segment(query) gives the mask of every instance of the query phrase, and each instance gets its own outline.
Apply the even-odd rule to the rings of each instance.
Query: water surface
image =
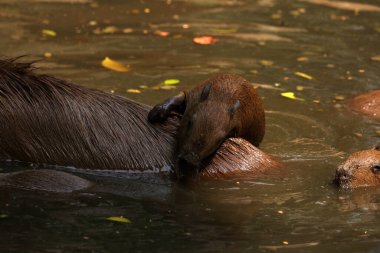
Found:
[[[209,0],[123,1],[59,0],[9,1],[1,0],[0,5],[0,53],[8,56],[29,55],[28,59],[41,59],[39,72],[48,73],[87,86],[118,94],[152,105],[216,73],[225,72],[240,74],[255,84],[261,84],[259,91],[265,102],[268,125],[262,149],[284,160],[287,172],[265,177],[201,182],[191,189],[175,184],[167,178],[114,175],[83,175],[99,183],[96,191],[63,195],[7,189],[0,191],[0,252],[259,252],[276,251],[283,252],[377,252],[380,248],[380,189],[374,188],[345,193],[337,191],[330,183],[336,166],[351,152],[368,148],[379,140],[375,132],[380,129],[380,122],[349,112],[341,100],[380,87],[379,63],[370,58],[380,54],[380,21],[379,2],[374,0],[360,1],[373,6],[372,11],[348,10],[317,4],[325,1],[257,0]],[[119,73],[104,68],[99,64],[106,56],[132,67],[129,73]],[[141,85],[152,87],[172,77],[181,80],[180,86],[172,90],[141,89]],[[218,41],[211,45],[197,45],[192,38],[203,35],[214,36]],[[4,172],[25,169],[30,165],[2,163],[0,167]],[[104,219],[111,216],[124,216],[131,220],[130,224],[114,223]],[[304,101],[292,100],[279,96],[284,91],[292,91]],[[56,31],[56,37],[42,36],[41,29]],[[310,80],[294,73],[304,73],[314,78]],[[128,93],[128,89],[138,89],[142,93]]]

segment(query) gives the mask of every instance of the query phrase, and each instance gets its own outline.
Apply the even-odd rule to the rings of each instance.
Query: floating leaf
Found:
[[[313,77],[307,74],[300,72],[295,72],[294,74],[298,76],[302,77],[306,79],[311,80],[313,79]]]
[[[108,57],[106,57],[101,63],[102,66],[109,69],[120,72],[126,72],[130,71],[130,67],[128,66],[126,66],[118,62],[113,60]]]
[[[106,218],[106,220],[118,222],[123,223],[131,223],[131,221],[129,219],[122,216],[118,217],[110,217]]]
[[[141,91],[137,89],[127,89],[127,92],[130,93],[141,93]]]
[[[380,130],[376,130],[375,133],[378,135],[380,135]]]
[[[106,34],[110,34],[118,32],[119,30],[117,27],[113,26],[108,26],[101,30],[101,33]]]
[[[296,90],[299,91],[303,91],[304,89],[304,87],[299,85],[300,86],[296,86]]]
[[[193,42],[197,44],[206,45],[210,44],[215,43],[218,39],[215,38],[210,36],[200,36],[202,37],[197,37],[193,38]]]
[[[164,81],[163,84],[164,86],[168,86],[177,85],[180,83],[180,80],[176,79],[168,79]]]
[[[169,90],[178,88],[175,86],[160,86],[160,89],[165,90]]]
[[[45,58],[51,58],[52,57],[52,53],[50,52],[45,52],[44,55]]]
[[[371,60],[376,61],[380,61],[380,55],[376,55],[376,56],[371,57]]]
[[[341,95],[338,95],[333,98],[336,100],[341,101],[345,99],[345,97]]]
[[[295,100],[304,101],[304,99],[296,97],[294,93],[295,92],[284,92],[280,94],[282,95],[280,96],[284,96],[283,97]]]
[[[170,35],[170,33],[166,31],[162,31],[158,30],[159,31],[155,31],[154,34],[162,37],[166,37]]]
[[[261,60],[260,63],[261,65],[266,66],[271,66],[275,63],[273,61],[267,60]]]
[[[43,30],[41,31],[44,36],[47,36],[54,37],[58,34],[53,30],[45,29],[41,29]]]

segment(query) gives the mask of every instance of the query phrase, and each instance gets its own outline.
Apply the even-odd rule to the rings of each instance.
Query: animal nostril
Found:
[[[339,170],[337,174],[337,177],[341,180],[349,180],[350,178],[350,174],[345,170]]]

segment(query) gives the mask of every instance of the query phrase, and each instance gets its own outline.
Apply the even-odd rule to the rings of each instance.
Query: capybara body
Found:
[[[100,91],[79,86],[54,77],[35,73],[30,63],[21,63],[16,59],[0,60],[0,160],[16,160],[89,169],[108,170],[159,171],[164,166],[174,165],[173,152],[179,119],[175,116],[171,116],[164,123],[154,124],[149,123],[147,118],[150,107],[125,98]],[[279,167],[277,162],[268,162],[269,156],[254,148],[249,142],[239,139],[228,139],[222,145],[211,162],[204,164],[206,172],[209,168],[214,172],[206,173],[209,179],[215,174],[215,178],[244,174],[249,171],[254,174],[261,171],[264,167],[269,169]],[[0,186],[4,181],[4,177],[23,178],[24,174],[2,174],[3,181],[0,181]],[[43,173],[41,177],[46,177],[49,171],[41,172],[36,171],[32,172],[34,177],[39,173]],[[238,155],[240,151],[247,155],[242,156]]]
[[[371,92],[359,95],[351,99],[348,103],[350,107],[353,110],[367,115],[374,118],[379,119],[380,119],[380,90],[376,90]]]
[[[339,187],[347,189],[369,186],[376,186],[380,185],[380,152],[378,147],[373,149],[356,152],[350,155],[346,161],[345,161],[337,168],[334,181]]]
[[[202,82],[194,88],[184,92],[163,102],[155,106],[149,114],[149,118],[151,122],[163,121],[170,115],[169,111],[174,111],[183,115],[179,126],[178,131],[175,153],[176,165],[176,171],[180,174],[186,173],[195,174],[201,167],[201,163],[210,158],[226,139],[232,137],[239,137],[243,138],[257,147],[262,140],[265,132],[265,115],[263,106],[261,100],[253,86],[246,80],[240,76],[228,74],[219,74]]]
[[[104,92],[83,87],[46,75],[40,75],[33,72],[30,64],[17,62],[13,60],[1,60],[0,65],[0,158],[7,159],[84,168],[132,170],[147,170],[161,167],[171,164],[171,155],[177,126],[175,121],[170,120],[162,124],[153,126],[146,120],[149,107],[120,96],[108,94]]]

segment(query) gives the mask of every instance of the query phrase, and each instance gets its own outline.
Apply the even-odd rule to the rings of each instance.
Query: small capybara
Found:
[[[375,186],[380,184],[380,147],[378,144],[374,149],[361,151],[351,154],[346,161],[341,164],[336,171],[335,177],[334,181],[342,188],[354,188],[366,186]],[[380,90],[376,90],[371,92],[354,97],[347,102],[351,109],[377,119],[380,119]]]
[[[348,104],[352,110],[362,113],[374,118],[379,119],[380,119],[380,90],[376,90],[371,92],[359,95],[353,98],[348,101]]]
[[[179,176],[188,174],[193,175],[198,173],[201,163],[211,157],[224,141],[231,137],[239,137],[243,138],[257,147],[262,140],[265,132],[265,114],[262,102],[255,89],[249,82],[240,76],[228,74],[220,74],[202,82],[194,88],[179,94],[166,100],[162,103],[155,106],[149,113],[149,120],[152,122],[164,122],[171,112],[175,112],[183,115],[180,124],[178,131],[175,153],[174,155],[176,160],[175,169]]]
[[[38,74],[33,71],[34,67],[31,63],[25,63],[15,59],[2,59],[0,63],[0,160],[15,160],[38,163],[67,166],[73,166],[79,168],[105,170],[115,170],[152,171],[159,172],[161,168],[174,165],[173,152],[179,120],[177,116],[171,116],[164,123],[156,124],[149,123],[147,119],[150,107],[117,95],[109,94],[98,90],[82,87],[48,75]],[[255,170],[264,164],[268,168],[277,167],[277,162],[273,163],[268,162],[269,156],[254,148],[249,142],[238,139],[230,139],[225,141],[216,154],[221,159],[215,159],[203,166],[213,168],[213,175],[220,173],[217,177],[244,174],[241,168],[251,168],[251,173],[256,174]],[[245,156],[235,156],[240,152],[253,154]],[[24,176],[20,173],[12,175],[13,179]],[[8,175],[1,174],[3,178]]]
[[[368,186],[375,186],[380,185],[380,145],[377,145],[374,149],[361,151],[351,154],[346,161],[345,161],[337,168],[334,181],[340,188],[348,189],[361,187]]]

